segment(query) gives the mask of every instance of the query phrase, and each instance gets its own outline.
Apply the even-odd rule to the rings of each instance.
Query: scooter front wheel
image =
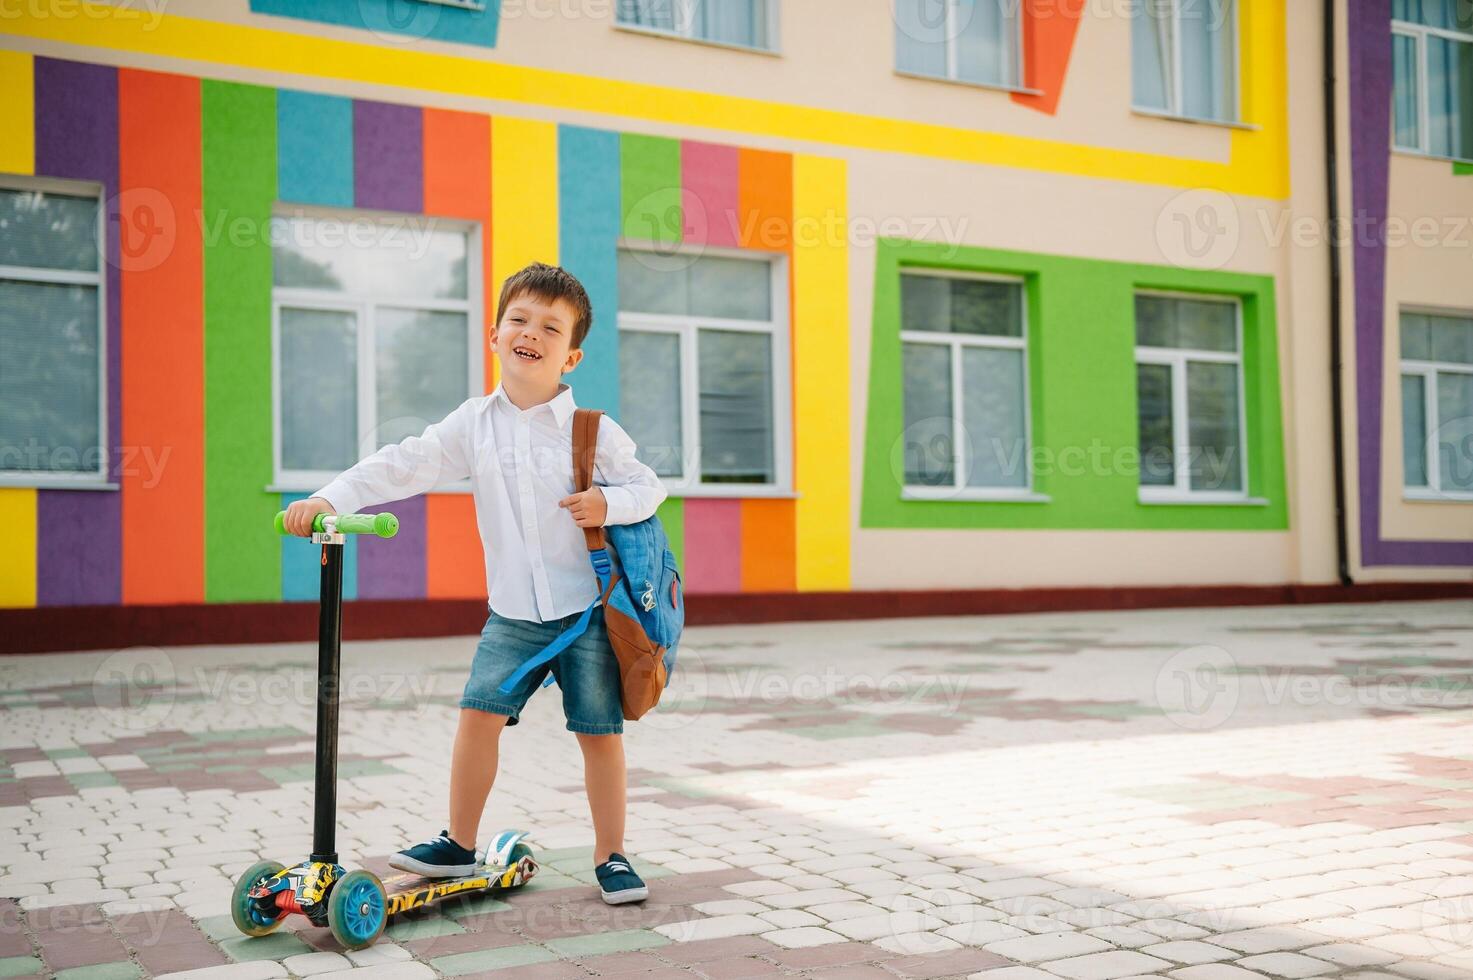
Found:
[[[278,862],[261,861],[247,869],[237,880],[232,894],[231,913],[234,924],[244,934],[251,937],[261,937],[274,932],[281,924],[285,914],[276,909],[270,914],[263,912],[254,899],[249,896],[250,890],[286,868]]]
[[[350,872],[333,885],[328,904],[328,922],[333,935],[344,948],[354,950],[369,946],[379,938],[385,926],[387,901],[385,890],[379,878],[371,872],[361,869]]]

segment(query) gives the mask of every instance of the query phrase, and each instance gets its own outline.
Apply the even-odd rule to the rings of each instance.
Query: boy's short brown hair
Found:
[[[591,301],[579,280],[560,266],[555,266],[540,262],[534,262],[506,279],[503,284],[498,303],[495,322],[499,326],[510,302],[523,294],[529,294],[547,303],[563,300],[573,307],[576,317],[573,327],[570,349],[580,348],[592,325]]]

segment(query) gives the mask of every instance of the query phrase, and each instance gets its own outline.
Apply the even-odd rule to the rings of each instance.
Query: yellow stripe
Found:
[[[492,284],[484,300],[494,311],[504,280],[534,260],[556,265],[559,261],[559,230],[557,128],[553,123],[498,116],[492,118],[491,153],[492,206],[491,233]],[[495,374],[499,379],[499,363]]]
[[[0,172],[28,175],[34,173],[34,101],[33,56],[23,52],[0,51],[0,92],[5,93],[0,100]]]
[[[1258,0],[1250,3],[1235,5],[1239,12],[1240,82],[1241,116],[1246,121],[1261,128],[1257,131],[1234,130],[1231,136],[1230,159],[1247,172],[1261,173],[1275,178],[1274,193],[1262,195],[1281,199],[1289,194],[1287,78],[1287,54],[1285,0]]]
[[[20,16],[5,23],[7,35],[184,61],[369,84],[411,85],[419,90],[687,126],[710,127],[714,122],[727,131],[979,163],[1160,185],[1210,189],[1282,200],[1288,187],[1282,53],[1285,0],[1255,0],[1246,16],[1249,32],[1239,76],[1250,81],[1256,95],[1246,119],[1260,129],[1233,132],[1231,161],[1223,163],[989,132],[592,77],[430,52],[411,46],[375,45],[178,16],[159,16],[156,22],[118,16],[114,8],[84,3],[81,17],[48,17],[41,3],[20,4]],[[1269,25],[1277,25],[1277,39],[1263,36]]]
[[[0,607],[35,607],[37,600],[37,490],[19,487],[18,489],[0,489]]]
[[[796,584],[799,591],[846,590],[850,587],[850,438],[851,416],[848,366],[850,353],[846,164],[842,160],[796,154],[793,173],[793,389],[796,481]]]

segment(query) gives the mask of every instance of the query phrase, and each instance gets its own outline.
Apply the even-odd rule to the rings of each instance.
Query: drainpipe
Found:
[[[1324,0],[1323,33],[1324,89],[1324,108],[1329,226],[1329,290],[1329,333],[1332,406],[1332,440],[1337,569],[1340,585],[1347,586],[1354,584],[1349,568],[1346,502],[1345,444],[1343,416],[1342,307],[1342,261],[1339,222],[1338,136],[1335,65],[1336,17],[1337,0]]]

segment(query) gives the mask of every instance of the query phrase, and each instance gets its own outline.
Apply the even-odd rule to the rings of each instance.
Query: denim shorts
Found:
[[[512,692],[504,694],[497,689],[502,682],[579,618],[581,612],[545,622],[510,619],[491,611],[478,645],[459,707],[509,716],[508,726],[517,724],[520,712],[550,670],[561,690],[567,729],[577,733],[597,735],[622,733],[623,725],[620,672],[605,630],[602,605],[594,609],[586,631],[550,662],[531,671]]]

